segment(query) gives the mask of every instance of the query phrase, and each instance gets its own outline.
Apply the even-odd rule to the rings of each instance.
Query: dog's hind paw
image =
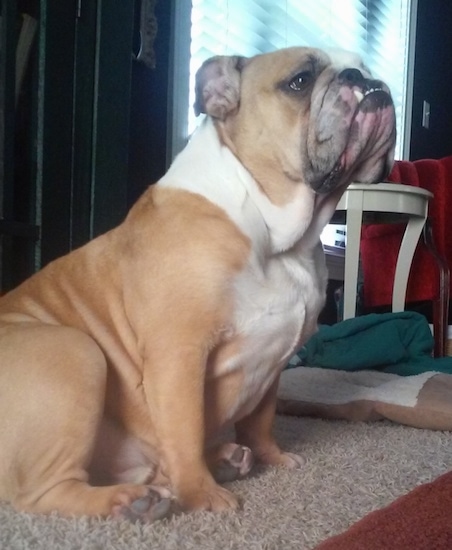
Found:
[[[208,464],[214,478],[218,483],[228,482],[243,478],[248,474],[252,467],[254,462],[253,455],[249,448],[235,443],[226,443],[210,451],[207,458]]]

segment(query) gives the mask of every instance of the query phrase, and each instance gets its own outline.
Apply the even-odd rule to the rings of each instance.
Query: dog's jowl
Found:
[[[120,226],[49,265],[0,300],[0,498],[8,500],[18,509],[46,513],[55,510],[65,515],[98,515],[150,520],[167,515],[174,499],[181,510],[223,510],[238,507],[238,499],[219,483],[247,475],[254,462],[297,468],[303,465],[303,458],[280,449],[271,435],[279,373],[295,350],[313,334],[325,297],[327,274],[319,236],[347,185],[352,181],[370,183],[381,180],[391,168],[395,136],[394,109],[386,83],[373,79],[359,58],[349,53],[293,48],[251,58],[218,57],[208,60],[198,72],[195,110],[208,116],[164,177],[146,191]],[[209,443],[221,430],[235,425],[236,441],[213,448]]]

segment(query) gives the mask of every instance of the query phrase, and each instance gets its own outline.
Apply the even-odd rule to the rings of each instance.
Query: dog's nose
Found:
[[[365,80],[363,75],[358,69],[354,68],[347,68],[340,72],[338,76],[338,79],[341,84],[345,84],[350,86],[359,85],[363,85]]]

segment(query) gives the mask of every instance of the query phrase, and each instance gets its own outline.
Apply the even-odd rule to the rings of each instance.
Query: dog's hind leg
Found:
[[[273,435],[273,427],[276,408],[277,393],[279,376],[270,387],[254,411],[246,417],[238,421],[235,426],[237,438],[237,443],[247,446],[250,448],[257,463],[276,466],[284,466],[290,468],[299,468],[304,466],[305,462],[304,458],[293,453],[281,451]]]
[[[2,420],[0,427],[0,497],[11,501],[17,509],[41,513],[47,513],[55,510],[65,515],[117,516],[126,518],[150,520],[165,514],[169,507],[168,493],[163,489],[153,489],[145,485],[124,484],[104,487],[91,487],[88,482],[87,468],[91,459],[98,429],[103,413],[107,369],[106,360],[101,350],[89,336],[73,328],[27,323],[4,326],[0,328],[0,416]]]

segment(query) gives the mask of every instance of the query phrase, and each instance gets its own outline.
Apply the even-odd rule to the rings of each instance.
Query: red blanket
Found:
[[[399,498],[387,507],[371,513],[355,524],[342,534],[331,538],[319,545],[315,550],[452,550],[452,471],[441,476],[434,481],[420,486],[409,493]]]

